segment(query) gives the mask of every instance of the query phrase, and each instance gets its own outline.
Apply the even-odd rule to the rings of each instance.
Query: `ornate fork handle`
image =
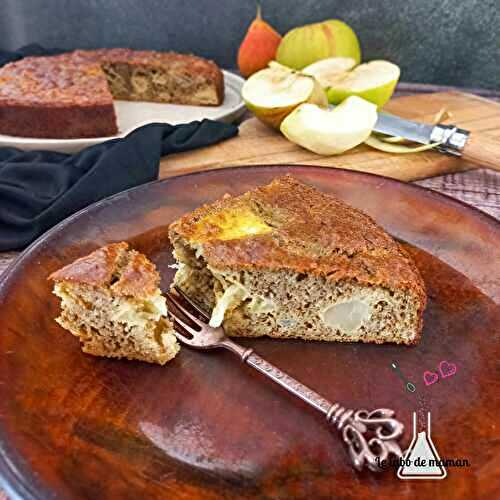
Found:
[[[338,403],[332,403],[311,389],[285,373],[249,349],[245,349],[228,338],[221,345],[239,355],[243,361],[269,378],[325,415],[328,422],[337,427],[348,450],[349,455],[354,466],[358,470],[362,470],[365,465],[371,470],[377,472],[383,470],[381,463],[392,454],[398,458],[402,456],[402,452],[398,442],[404,431],[404,425],[393,417],[395,412],[389,409],[379,409],[369,412],[363,409],[359,410],[346,409]]]

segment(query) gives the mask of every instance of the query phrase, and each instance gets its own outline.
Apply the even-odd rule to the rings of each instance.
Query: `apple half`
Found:
[[[332,86],[336,82],[343,78],[345,73],[351,70],[356,66],[356,62],[353,58],[347,57],[334,57],[328,58],[316,62],[306,67],[302,71],[302,73],[315,77],[322,87],[326,89]]]
[[[285,117],[289,114],[298,106],[304,103],[311,103],[324,108],[328,107],[328,100],[324,90],[314,77],[306,75],[274,62],[269,68],[260,71],[251,76],[244,84],[242,90],[242,97],[246,105],[255,115],[258,119],[274,128],[278,128]]]
[[[377,106],[357,96],[351,96],[331,110],[326,110],[312,104],[305,103],[296,108],[282,123],[280,129],[286,138],[304,148],[321,155],[333,155],[342,153],[364,142],[370,135],[377,120]]]
[[[336,104],[341,102],[349,96],[358,96],[381,107],[389,100],[393,93],[400,76],[400,70],[398,66],[387,61],[380,60],[376,60],[358,66],[333,81],[327,91],[328,98],[330,103]]]

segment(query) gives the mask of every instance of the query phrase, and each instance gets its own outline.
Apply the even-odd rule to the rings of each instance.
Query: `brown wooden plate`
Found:
[[[144,185],[93,205],[55,227],[22,254],[0,285],[0,472],[9,495],[23,499],[74,498],[98,499],[277,498],[485,498],[497,494],[500,462],[498,379],[500,301],[500,226],[494,219],[439,194],[389,179],[366,174],[313,167],[246,167],[195,174]],[[156,261],[162,274],[162,287],[166,290],[174,272],[167,266],[173,261],[166,226],[178,216],[227,192],[237,194],[264,183],[287,171],[367,212],[393,235],[406,243],[425,279],[429,298],[422,341],[415,347],[245,339],[243,343],[327,397],[354,408],[393,407],[406,425],[405,446],[410,442],[412,411],[416,411],[421,424],[429,410],[432,415],[432,438],[442,459],[467,459],[469,466],[448,468],[448,477],[441,481],[398,480],[393,468],[378,476],[368,472],[356,473],[350,466],[343,445],[319,415],[224,352],[202,353],[183,348],[179,356],[163,367],[134,362],[99,359],[81,353],[78,342],[54,322],[59,303],[46,280],[48,273],[104,244],[125,239]],[[437,371],[441,360],[457,365],[457,373],[428,386],[423,383],[423,371]],[[389,365],[396,360],[405,374],[417,387],[416,393],[409,393]]]

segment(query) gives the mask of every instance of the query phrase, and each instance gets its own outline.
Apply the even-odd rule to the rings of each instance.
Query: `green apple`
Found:
[[[263,122],[275,128],[279,127],[284,118],[302,103],[312,103],[326,108],[328,104],[326,93],[314,77],[289,69],[279,64],[275,64],[254,74],[244,84],[242,90],[242,97],[247,107]]]
[[[375,104],[379,107],[383,106],[390,98],[393,93],[400,76],[400,70],[398,66],[387,61],[380,60],[376,60],[371,62],[359,65],[351,71],[347,72],[341,77],[335,80],[327,91],[329,102],[336,104],[341,102],[349,96],[358,96]]]
[[[302,69],[315,62],[329,57],[352,57],[358,65],[361,59],[360,45],[355,32],[346,24],[339,20],[328,20],[323,22],[307,25],[293,29],[285,35],[277,49],[276,60],[280,63],[295,69]]]
[[[342,78],[345,72],[352,70],[356,66],[356,62],[353,58],[345,57],[333,57],[318,61],[302,69],[302,73],[310,75],[316,78],[323,88],[327,89],[337,81]]]
[[[287,139],[309,150],[321,155],[333,155],[342,153],[364,142],[370,135],[377,120],[377,109],[375,105],[356,96],[351,96],[332,110],[326,110],[312,104],[303,104],[296,108],[282,123],[280,129]]]

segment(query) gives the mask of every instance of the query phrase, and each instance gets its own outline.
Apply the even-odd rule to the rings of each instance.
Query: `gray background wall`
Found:
[[[402,80],[407,81],[498,89],[500,85],[500,0],[261,0],[265,17],[282,35],[292,27],[329,18],[339,18],[349,23],[357,33],[361,41],[364,59],[388,58],[402,67]],[[191,52],[214,59],[223,67],[234,67],[237,49],[244,34],[255,13],[255,0],[0,0],[0,49],[14,49],[24,44],[35,42],[48,46],[66,48],[82,48],[124,46],[135,48],[170,49],[182,52]]]

